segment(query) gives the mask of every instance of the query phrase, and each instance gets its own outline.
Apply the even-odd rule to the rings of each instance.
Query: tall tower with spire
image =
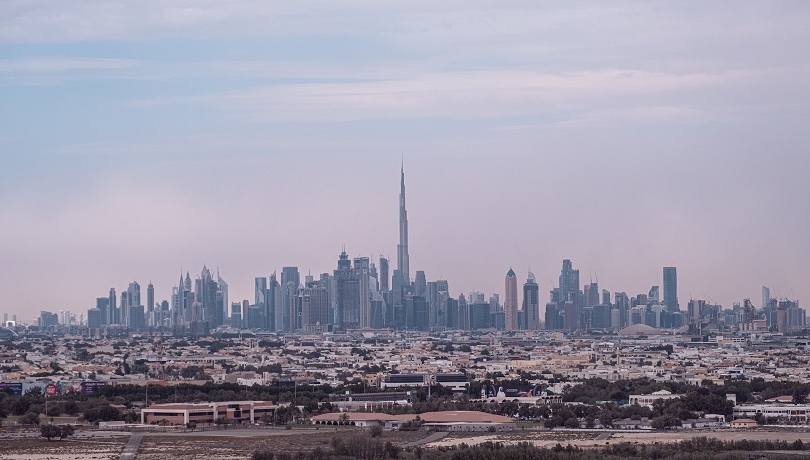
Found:
[[[404,161],[401,168],[401,190],[399,198],[399,243],[397,246],[397,266],[403,285],[410,285],[409,259],[408,246],[408,223],[405,196]]]

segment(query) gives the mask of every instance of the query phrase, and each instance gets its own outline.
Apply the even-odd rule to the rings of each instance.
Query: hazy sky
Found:
[[[530,266],[545,293],[554,286],[564,257],[572,260],[584,283],[593,272],[603,288],[635,295],[662,283],[662,266],[677,265],[681,306],[692,296],[728,306],[749,296],[759,306],[761,284],[771,286],[774,296],[807,297],[810,209],[810,3],[803,1],[656,2],[418,1],[401,2],[121,1],[4,0],[0,5],[0,311],[32,318],[41,310],[85,312],[113,286],[120,292],[135,277],[144,288],[151,278],[158,300],[167,299],[182,270],[198,274],[205,263],[229,282],[231,300],[253,299],[252,280],[292,264],[315,274],[334,270],[343,244],[351,257],[389,255],[395,267],[400,159],[404,153],[408,195],[411,271],[426,270],[428,280],[447,278],[453,295],[476,290],[503,294],[505,272],[513,266],[522,282]]]

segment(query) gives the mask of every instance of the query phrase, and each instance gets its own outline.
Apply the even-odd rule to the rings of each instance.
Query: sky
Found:
[[[155,285],[157,301],[168,298],[181,273],[198,274],[205,264],[229,283],[230,300],[253,299],[253,279],[292,265],[315,275],[333,270],[344,245],[350,257],[387,255],[397,265],[399,169],[404,158],[409,218],[411,272],[425,270],[428,280],[447,279],[453,296],[474,290],[503,295],[505,273],[512,267],[522,281],[530,268],[544,292],[555,287],[563,259],[571,259],[583,282],[598,280],[600,288],[636,295],[662,283],[662,266],[677,266],[681,308],[693,297],[730,307],[748,297],[759,307],[763,284],[776,296],[804,300],[809,295],[810,197],[810,3],[803,1],[581,1],[352,1],[342,2],[208,1],[4,0],[0,12],[0,311],[29,321],[42,310],[84,312],[112,287],[120,292],[132,280]]]

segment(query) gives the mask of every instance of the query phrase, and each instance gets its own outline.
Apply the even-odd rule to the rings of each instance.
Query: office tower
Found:
[[[660,305],[659,286],[652,286],[649,292],[647,300],[647,305],[649,306],[656,305]]]
[[[370,328],[371,312],[371,287],[370,262],[368,257],[360,257],[353,260],[354,265],[353,270],[354,275],[357,279],[358,285],[358,302],[356,320],[351,327]],[[344,323],[344,327],[350,327],[348,324]]]
[[[170,306],[169,301],[163,300],[160,305],[160,321],[157,325],[160,327],[168,327],[173,325],[170,323],[171,319]]]
[[[145,315],[144,306],[139,304],[134,306],[134,304],[129,306],[128,319],[128,327],[133,331],[142,331],[145,327]]]
[[[544,317],[545,321],[545,330],[555,330],[562,329],[562,326],[560,322],[560,315],[557,301],[551,301],[546,304]],[[524,328],[528,328],[525,323],[526,321],[524,317],[524,324],[520,325]]]
[[[380,257],[379,262],[379,291],[382,293],[386,293],[389,289],[389,263],[388,259],[384,257]]]
[[[256,277],[254,281],[254,301],[255,305],[259,305],[263,306],[266,304],[267,286],[267,279],[263,277]]]
[[[136,281],[130,282],[126,292],[122,294],[122,323],[128,326],[130,325],[130,320],[129,315],[130,311],[129,307],[141,305],[140,292],[140,285]]]
[[[326,287],[318,282],[313,282],[300,290],[299,295],[301,306],[301,329],[308,332],[323,332],[329,323],[329,307],[328,292]]]
[[[192,290],[192,285],[189,272],[188,271],[184,280],[181,274],[181,284],[182,288],[181,293],[181,310],[183,314],[183,323],[190,323],[192,320],[192,306],[195,300],[193,291]]]
[[[457,304],[458,308],[456,329],[463,330],[470,330],[468,303],[464,295],[460,293]]]
[[[98,311],[100,326],[107,324],[109,316],[109,311],[108,313],[110,297],[101,297],[96,299],[96,307],[95,307]],[[7,322],[7,313],[4,316],[6,320],[4,324]],[[88,316],[88,322],[89,320],[89,314]]]
[[[297,327],[298,314],[297,307],[297,291],[300,284],[300,276],[298,267],[290,266],[282,267],[281,282],[281,308],[283,316],[281,330],[289,332],[295,331]],[[277,304],[276,308],[280,308]]]
[[[602,300],[601,304],[606,305],[610,305],[611,303],[611,296],[609,291],[603,288],[602,293]]]
[[[403,283],[403,280],[398,269],[393,270],[392,283],[392,291],[391,295],[392,303],[395,309],[400,308],[403,304],[404,296],[405,298],[406,287]]]
[[[370,327],[376,329],[386,328],[386,312],[387,306],[383,295],[379,291],[375,291],[372,295],[371,304],[371,314]]]
[[[585,285],[586,294],[585,295],[585,306],[591,307],[599,304],[599,290],[597,282],[592,282],[588,285]]]
[[[216,281],[214,281],[210,270],[204,265],[200,275],[195,281],[195,300],[201,304],[202,316],[199,320],[208,323],[208,327],[214,327],[218,326],[217,321],[217,297],[218,287]]]
[[[677,276],[676,267],[663,267],[663,288],[664,304],[669,312],[679,311],[679,306],[677,292]]]
[[[121,294],[119,302],[120,324],[125,326],[128,325],[128,313],[130,293],[125,289]]]
[[[574,270],[570,260],[564,259],[562,267],[561,274],[559,278],[559,286],[558,290],[552,291],[552,301],[557,303],[557,312],[565,317],[563,321],[565,329],[577,330],[584,326],[580,321],[582,310],[585,306],[585,297],[579,286],[579,270]],[[567,302],[571,302],[570,306]]]
[[[90,330],[101,328],[103,324],[102,315],[102,311],[97,308],[92,308],[88,310],[88,320],[87,325]]]
[[[505,323],[504,327],[506,331],[518,330],[518,323],[517,319],[518,315],[518,297],[517,278],[515,272],[510,268],[505,277],[505,299],[503,303]]]
[[[371,278],[371,292],[378,292],[380,287],[379,280],[379,276],[378,271],[376,265],[372,262],[370,262],[369,271],[369,275]]]
[[[574,301],[579,291],[579,270],[574,270],[572,267],[572,263],[569,259],[564,259],[561,274],[559,278],[560,302],[565,302],[569,300]]]
[[[539,286],[536,281],[536,279],[532,272],[529,272],[527,280],[523,287],[523,308],[526,320],[526,328],[529,330],[536,330],[540,328],[539,293]]]
[[[356,327],[359,323],[360,295],[360,283],[355,271],[352,270],[350,261],[345,251],[339,255],[338,266],[333,275],[336,287],[335,318],[335,329],[342,329]]]
[[[150,279],[150,281],[147,287],[147,302],[146,307],[147,311],[151,312],[154,311],[155,304],[154,295],[154,287]]]
[[[128,305],[141,305],[140,292],[140,285],[135,281],[131,282],[133,283],[129,283],[129,286],[127,290],[128,300]]]
[[[229,298],[228,285],[221,277],[217,269],[217,278],[216,282],[218,287],[217,296],[217,313],[216,324],[219,325],[225,324],[228,314]]]
[[[269,276],[266,298],[266,313],[267,329],[271,331],[281,331],[283,326],[283,309],[279,307],[282,303],[282,290],[275,272]]]
[[[238,329],[240,329],[243,327],[242,320],[242,304],[239,302],[235,302],[231,304],[231,313],[230,315],[231,327]]]
[[[417,270],[415,274],[414,289],[414,295],[417,296],[424,297],[426,289],[426,279],[425,272],[421,270]]]
[[[762,286],[761,293],[762,291],[762,307],[763,309],[767,308],[768,304],[769,304],[771,299],[770,292],[769,288],[765,286]]]
[[[469,330],[485,329],[491,327],[490,318],[491,320],[490,309],[490,304],[487,302],[475,302],[468,305]]]
[[[400,235],[399,243],[397,247],[397,268],[402,279],[403,285],[410,285],[409,259],[408,244],[408,226],[405,194],[404,163],[401,170],[401,190],[399,200],[399,225]]]
[[[449,329],[456,329],[458,322],[458,300],[448,295],[446,300],[445,309],[445,327]]]
[[[107,313],[106,324],[118,324],[117,311],[117,299],[116,292],[114,288],[110,288],[108,298],[109,300]]]
[[[405,298],[403,308],[405,319],[404,318],[405,329],[412,330],[426,331],[428,328],[428,313],[427,304],[424,298],[420,296],[410,295]]]
[[[448,321],[448,304],[449,300],[452,300],[449,293],[449,284],[447,280],[436,280],[436,289],[437,293],[436,302],[435,322],[432,327],[447,328],[450,324]]]

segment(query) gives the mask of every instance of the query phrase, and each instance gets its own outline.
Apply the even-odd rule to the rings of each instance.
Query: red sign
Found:
[[[58,390],[57,386],[53,384],[47,384],[45,388],[45,394],[48,396],[54,396],[57,394]]]

